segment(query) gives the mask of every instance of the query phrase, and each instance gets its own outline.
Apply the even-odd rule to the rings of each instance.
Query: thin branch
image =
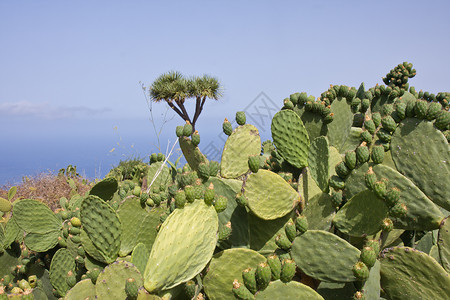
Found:
[[[157,171],[154,176],[151,182],[147,188],[146,193],[149,193],[151,189],[151,187],[154,182],[160,174],[165,165],[165,164],[168,160],[172,154],[176,144],[178,143],[178,139],[177,138],[173,145],[170,151],[166,156],[166,158],[161,166]],[[168,144],[170,144],[170,141],[168,141]]]
[[[182,101],[178,100],[175,100],[176,104],[178,104],[178,105],[182,111],[184,115],[183,119],[186,121],[188,121],[192,124],[191,120],[187,111],[186,110],[186,109]]]
[[[167,102],[169,106],[170,107],[182,118],[185,120],[186,120],[185,117],[178,107],[175,106],[171,101],[170,99],[168,102],[167,100]]]

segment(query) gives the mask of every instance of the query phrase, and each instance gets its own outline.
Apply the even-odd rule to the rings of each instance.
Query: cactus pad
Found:
[[[90,279],[85,279],[80,281],[75,285],[75,286],[68,291],[64,299],[65,300],[92,299],[96,296],[96,291],[95,286]]]
[[[83,200],[80,210],[80,217],[84,229],[92,242],[102,255],[107,263],[113,262],[117,257],[120,247],[121,224],[119,218],[114,209],[101,199],[91,195]]]
[[[272,220],[286,215],[300,202],[300,198],[298,194],[282,177],[277,174],[267,170],[261,170],[257,173],[254,173],[249,176],[245,184],[245,196],[248,200],[248,205],[251,211],[257,216],[266,220]]]
[[[192,142],[189,138],[185,137],[180,137],[179,140],[180,146],[183,153],[183,154],[192,170],[196,171],[200,163],[208,161],[205,156],[201,152],[198,147],[194,146]]]
[[[117,180],[113,177],[109,177],[104,179],[96,184],[92,188],[89,193],[90,195],[94,195],[106,201],[111,200],[114,194],[117,190],[118,186]]]
[[[223,149],[221,164],[221,176],[227,178],[236,178],[244,174],[249,170],[248,159],[250,156],[259,155],[261,150],[261,141],[258,129],[252,125],[246,124],[235,129],[235,130],[228,138]]]
[[[400,299],[447,299],[450,294],[450,278],[447,272],[432,258],[424,253],[409,247],[398,247],[394,248],[390,248],[382,252],[380,261],[381,263],[381,284],[389,299],[395,300]]]
[[[233,248],[218,253],[214,255],[209,266],[209,270],[203,281],[205,291],[209,299],[233,299],[233,293],[231,288],[234,280],[237,279],[241,282],[243,282],[242,271],[248,268],[256,269],[258,264],[266,261],[265,257],[253,250],[241,248]]]
[[[313,140],[309,149],[308,162],[309,170],[311,171],[311,175],[314,179],[322,191],[326,190],[328,186],[329,170],[329,147],[328,138],[320,136]]]
[[[36,200],[26,199],[17,201],[14,205],[13,211],[14,219],[19,227],[28,233],[38,233],[42,234],[47,233],[53,231],[58,231],[61,227],[61,222],[59,218],[44,204]]]
[[[272,137],[277,150],[284,159],[292,165],[298,168],[302,168],[308,165],[308,154],[310,143],[308,133],[302,121],[298,115],[292,111],[288,110],[282,110],[274,115],[271,126]]]
[[[192,204],[188,204],[182,209],[176,209],[164,222],[161,226],[150,254],[144,274],[145,281],[144,286],[150,292],[157,290],[171,288],[192,278],[202,270],[211,258],[217,242],[218,220],[217,214],[213,206],[207,206],[203,200],[196,200]]]
[[[300,299],[323,300],[324,298],[310,287],[304,284],[294,281],[284,283],[278,279],[277,281],[271,282],[268,287],[264,290],[256,293],[255,298],[256,300],[260,300],[267,299],[267,300],[274,299],[279,299],[280,295],[282,295],[283,299]]]
[[[353,274],[352,269],[353,265],[358,262],[360,255],[360,251],[356,248],[344,240],[333,234],[325,231],[313,230],[308,230],[303,234],[295,238],[291,250],[292,257],[300,269],[309,276],[322,281],[333,282],[351,282],[356,280]]]
[[[344,98],[339,98],[332,102],[331,106],[331,110],[334,115],[334,120],[328,126],[328,138],[331,146],[333,146],[338,149],[340,153],[345,152],[344,145],[350,134],[353,122],[353,114],[350,105],[349,106]]]
[[[149,255],[149,251],[143,243],[138,243],[134,248],[131,255],[131,261],[137,268],[141,273],[143,273],[145,269]]]
[[[441,226],[439,230],[438,245],[439,256],[442,263],[442,265],[447,272],[450,272],[450,217],[447,217],[441,224]]]
[[[116,299],[119,300],[126,299],[125,286],[128,278],[134,278],[138,286],[141,287],[143,283],[142,275],[134,265],[128,262],[124,261],[117,261],[107,266],[100,274],[97,279],[95,287],[96,287],[97,297],[98,300],[103,300],[101,299],[110,300]]]
[[[58,243],[58,238],[60,234],[60,231],[52,231],[44,234],[34,233],[29,233],[25,236],[24,240],[25,244],[30,250],[38,252],[44,252],[55,247]]]
[[[57,251],[53,257],[51,262],[49,276],[50,274],[50,281],[53,286],[57,292],[60,296],[64,296],[69,288],[68,284],[66,282],[66,278],[68,271],[75,271],[75,261],[71,254],[67,249],[62,248]]]

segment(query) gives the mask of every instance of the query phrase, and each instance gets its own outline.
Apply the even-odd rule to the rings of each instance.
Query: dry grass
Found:
[[[47,173],[42,173],[32,177],[26,177],[21,183],[17,185],[17,192],[13,199],[11,200],[12,202],[18,199],[35,199],[47,204],[52,210],[59,208],[59,200],[62,196],[70,200],[71,194],[71,188],[68,183],[66,176],[59,176],[49,172]],[[83,177],[72,177],[75,183],[79,194],[82,195],[91,188],[89,182],[83,183]],[[10,185],[7,185],[0,187],[0,197],[7,198],[7,195]]]

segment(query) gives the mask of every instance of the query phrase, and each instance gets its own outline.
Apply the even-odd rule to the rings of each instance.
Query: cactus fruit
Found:
[[[392,230],[394,226],[392,220],[390,218],[386,218],[382,220],[381,227],[382,231],[387,232],[393,231]]]
[[[218,240],[220,241],[224,241],[229,239],[232,233],[232,229],[231,222],[226,223],[226,224],[219,228],[218,236]]]
[[[127,296],[127,299],[132,300],[136,300],[138,297],[138,293],[139,287],[135,279],[133,278],[128,278],[126,281],[125,287],[125,291]]]
[[[376,127],[377,127],[381,124],[381,120],[382,118],[380,113],[376,112],[372,114],[372,119]]]
[[[286,250],[284,251],[289,251],[290,247],[291,248],[292,243],[284,234],[280,234],[276,236],[275,241],[276,245],[281,249]]]
[[[210,173],[209,175],[213,177],[216,177],[219,171],[220,166],[219,162],[215,161],[209,161],[209,167]]]
[[[271,270],[272,277],[271,277],[273,282],[274,281],[280,279],[281,270],[282,268],[282,264],[279,258],[276,254],[271,254],[267,259],[267,263],[269,266]]]
[[[209,180],[208,179],[210,175],[210,172],[209,163],[203,162],[198,165],[197,173],[199,177],[205,180]]]
[[[377,131],[377,136],[381,141],[386,142],[390,142],[392,137],[389,131],[388,131],[383,128],[381,128],[381,129]]]
[[[353,267],[353,273],[356,278],[360,281],[364,281],[368,279],[369,275],[369,270],[367,266],[362,262],[360,261],[361,262],[357,262]]]
[[[227,120],[227,118],[224,119],[226,120],[224,120],[222,128],[223,128],[223,132],[228,136],[230,136],[231,135],[233,131],[231,123]]]
[[[334,207],[338,207],[342,204],[343,198],[343,194],[341,190],[337,190],[339,191],[333,191],[331,197],[332,202],[334,206]]]
[[[200,143],[200,136],[197,130],[192,134],[191,138],[192,142],[192,143],[195,147],[196,146]]]
[[[244,300],[251,300],[255,299],[255,296],[246,288],[244,284],[238,283],[240,282],[236,279],[233,283],[233,293],[237,299]]]
[[[185,127],[181,126],[176,126],[176,136],[178,137],[182,137],[183,135],[183,128]]]
[[[444,130],[449,129],[450,125],[450,112],[448,111],[442,110],[437,114],[436,119],[434,125],[439,129]]]
[[[183,136],[187,137],[192,135],[193,127],[189,121],[186,121],[186,123],[183,128]]]
[[[246,116],[244,111],[240,111],[236,112],[236,121],[238,125],[245,125],[246,121]]]
[[[367,147],[365,142],[364,142],[358,147],[355,149],[357,160],[359,164],[362,164],[368,161],[370,157],[370,153],[368,147]]]
[[[333,175],[329,180],[329,186],[337,190],[346,188],[345,187],[345,181],[341,178],[338,176]]]
[[[383,180],[379,180],[374,183],[373,188],[374,193],[381,199],[384,199],[386,195],[387,191],[386,182]]]
[[[389,211],[389,215],[395,218],[399,218],[404,217],[407,213],[408,210],[406,205],[403,203],[397,202]]]
[[[432,120],[435,119],[442,109],[442,105],[438,102],[432,102],[431,104],[430,102],[427,112],[426,117],[428,120]]]
[[[371,268],[374,266],[377,259],[377,254],[372,247],[367,247],[366,245],[361,251],[360,259],[367,267]]]
[[[71,225],[75,227],[81,227],[81,221],[80,219],[76,217],[72,217],[70,220]]]
[[[395,131],[397,125],[395,121],[392,117],[392,116],[389,115],[382,118],[381,121],[382,126],[386,131],[391,132]]]
[[[351,171],[346,165],[344,161],[343,161],[336,165],[335,170],[337,174],[339,177],[344,179],[348,176]]]
[[[392,187],[392,188],[388,190],[386,194],[384,199],[386,204],[388,207],[392,207],[396,205],[398,203],[400,196],[400,191],[398,188],[394,187]]]
[[[246,197],[240,193],[237,194],[235,199],[237,204],[243,207],[244,207],[248,205],[248,201]]]
[[[216,197],[214,203],[214,207],[217,213],[219,213],[223,211],[227,208],[228,199],[225,197],[220,195]]]
[[[305,233],[308,229],[308,222],[306,217],[301,215],[300,216],[299,215],[295,221],[295,224],[296,228],[299,232],[301,234]]]
[[[285,225],[285,231],[286,235],[290,242],[292,242],[296,236],[297,234],[297,230],[294,222],[290,221]]]
[[[259,264],[258,265],[256,271],[256,280],[258,288],[258,290],[264,290],[268,285],[270,281],[272,276],[270,266],[266,263],[268,262],[264,262]]]
[[[284,261],[283,259],[282,266],[280,276],[280,280],[283,282],[287,283],[287,282],[291,281],[294,276],[296,272],[296,265],[294,261],[289,259],[285,259]]]
[[[215,197],[215,192],[213,183],[211,182],[209,186],[205,189],[204,196],[204,200],[207,205],[212,205]]]
[[[368,144],[370,144],[372,141],[372,136],[369,131],[362,131],[360,137],[362,142],[364,142]]]
[[[385,153],[384,148],[382,145],[374,145],[372,148],[371,157],[372,161],[376,164],[380,164],[383,162]]]
[[[184,191],[183,190],[179,190],[175,195],[174,200],[175,200],[175,204],[177,208],[183,208],[185,206],[186,202],[186,195]]]
[[[248,161],[249,169],[254,173],[258,172],[260,165],[260,160],[259,156],[250,156],[248,159]]]
[[[256,273],[255,269],[250,268],[246,268],[242,273],[242,276],[245,287],[253,294],[255,294],[256,293],[258,289],[257,286],[256,277]]]
[[[427,101],[421,100],[417,100],[415,104],[414,111],[416,116],[421,119],[425,119],[427,115],[428,105]]]

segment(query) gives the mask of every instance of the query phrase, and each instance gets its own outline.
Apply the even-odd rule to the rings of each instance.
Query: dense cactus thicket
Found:
[[[417,72],[406,62],[397,66],[383,78],[384,84],[370,88],[333,85],[318,98],[297,92],[283,101],[283,108],[272,117],[272,140],[261,143],[257,127],[246,123],[245,112],[236,113],[237,128],[226,119],[222,126],[227,138],[220,162],[210,161],[201,152],[200,135],[189,122],[175,129],[187,164],[180,169],[163,154],[151,154],[150,164],[137,164],[129,171],[116,169],[84,195],[75,194],[69,199],[61,198],[59,211],[54,212],[42,203],[32,199],[0,200],[3,218],[0,227],[0,299],[340,299],[450,299],[450,226],[449,113],[450,94],[418,91],[407,83]]]

